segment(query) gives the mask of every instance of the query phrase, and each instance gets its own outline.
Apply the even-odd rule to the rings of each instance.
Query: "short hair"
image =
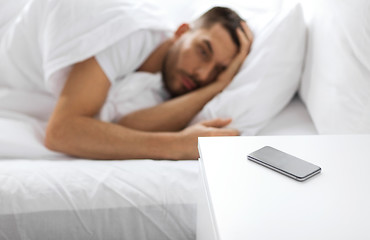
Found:
[[[192,24],[194,29],[205,28],[209,29],[211,27],[216,23],[220,23],[229,33],[233,41],[239,49],[240,43],[236,31],[238,27],[244,32],[243,28],[241,26],[240,22],[245,20],[240,17],[236,12],[229,8],[225,7],[221,7],[217,6],[212,8],[195,20],[194,20]]]

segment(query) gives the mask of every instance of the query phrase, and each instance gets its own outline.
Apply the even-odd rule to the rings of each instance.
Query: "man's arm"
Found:
[[[212,84],[186,94],[164,102],[156,106],[131,113],[122,118],[118,123],[123,126],[145,131],[181,131],[189,122],[204,106],[208,102],[222,90],[222,86],[216,84]]]
[[[45,140],[45,144],[49,149],[84,158],[101,159],[135,159],[140,158],[163,159],[195,159],[198,157],[197,148],[197,136],[209,136],[238,135],[237,131],[229,129],[219,129],[229,123],[229,121],[218,119],[193,126],[186,129],[180,132],[165,132],[153,133],[135,130],[112,123],[106,123],[93,118],[98,113],[106,98],[110,87],[110,83],[99,65],[93,57],[74,66],[71,72],[48,124]]]
[[[147,131],[178,131],[184,129],[191,120],[206,104],[226,87],[231,81],[248,55],[253,40],[253,36],[251,31],[248,27],[245,22],[242,22],[244,33],[240,29],[236,29],[240,43],[240,50],[226,70],[219,75],[216,81],[206,86],[176,98],[170,100],[156,106],[131,113],[123,117],[118,123],[122,125],[135,129]]]

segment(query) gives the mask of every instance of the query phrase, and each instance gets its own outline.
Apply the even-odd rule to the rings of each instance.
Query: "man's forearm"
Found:
[[[76,116],[57,122],[52,123],[48,128],[47,134],[45,140],[45,145],[52,150],[61,152],[83,158],[102,159],[141,159],[145,158],[158,159],[176,159],[180,158],[176,154],[180,152],[176,147],[176,137],[175,133],[151,133],[134,130],[123,127],[116,124],[106,123],[87,117]]]
[[[215,82],[197,90],[170,100],[156,106],[138,111],[127,115],[120,120],[119,124],[135,129],[146,131],[178,131],[184,128],[199,111],[215,96],[223,90],[223,86]]]

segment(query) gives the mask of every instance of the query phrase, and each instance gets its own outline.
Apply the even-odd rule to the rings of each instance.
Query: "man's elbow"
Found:
[[[58,151],[58,152],[62,151],[61,144],[63,141],[63,133],[61,129],[55,124],[50,124],[50,122],[46,130],[44,141],[44,146],[50,150],[54,151]]]

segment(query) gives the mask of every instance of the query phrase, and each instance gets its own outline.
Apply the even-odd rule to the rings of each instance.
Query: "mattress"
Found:
[[[0,239],[104,239],[195,239],[197,176],[198,170],[197,161],[183,161],[179,162],[171,161],[136,160],[122,161],[95,161],[79,159],[58,160],[38,159],[14,159],[10,160],[2,159],[0,163]]]
[[[143,160],[103,161],[77,159],[48,151],[42,146],[45,124],[17,114],[4,111],[0,111],[0,184],[0,240],[37,239],[131,239],[139,240],[156,239],[195,239],[198,186],[198,161]],[[268,135],[315,134],[317,133],[303,103],[297,96],[290,103],[260,134]]]

